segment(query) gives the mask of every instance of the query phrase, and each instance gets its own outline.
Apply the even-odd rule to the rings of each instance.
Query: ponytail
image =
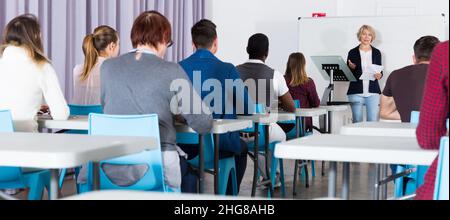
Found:
[[[99,56],[99,52],[95,47],[94,40],[94,36],[95,35],[91,34],[86,36],[83,42],[83,51],[85,55],[85,60],[82,73],[80,77],[81,81],[83,81],[87,80],[91,71],[97,62]]]
[[[104,50],[112,43],[118,43],[118,35],[116,31],[112,28],[108,26],[100,26],[95,29],[93,34],[90,34],[86,36],[83,42],[83,51],[85,55],[85,60],[82,73],[80,77],[81,81],[86,81],[89,77],[91,71],[97,63],[100,52]]]

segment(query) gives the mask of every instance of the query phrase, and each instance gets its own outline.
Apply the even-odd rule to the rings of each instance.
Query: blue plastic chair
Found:
[[[219,181],[218,185],[219,189],[219,195],[226,195],[229,178],[231,178],[232,184],[233,195],[238,195],[238,190],[236,172],[235,159],[233,156],[228,158],[223,158],[219,160]],[[214,153],[215,147],[212,134],[208,134],[203,136],[204,156],[204,166],[206,170],[210,170],[214,171]],[[192,133],[177,133],[177,143],[180,144],[199,145],[199,135]],[[195,167],[199,168],[199,155],[193,159],[187,162]]]
[[[295,126],[294,129],[293,129],[287,133],[286,132],[287,140],[297,139],[297,134]],[[297,124],[296,120],[292,120],[294,121],[290,121],[278,122],[281,124],[293,124],[297,126]],[[296,109],[301,108],[300,100],[294,100],[295,107]],[[300,130],[302,129],[302,125],[300,124],[299,126]]]
[[[306,186],[309,187],[308,178],[307,179],[308,172],[308,168],[306,164],[304,167],[303,165],[300,171],[301,176],[303,180],[306,180]],[[286,134],[287,136],[287,140],[297,139],[297,130],[298,129],[294,128]],[[299,127],[300,130],[302,130],[302,124],[297,125],[297,121],[296,120],[292,121],[280,122],[280,124],[293,124]],[[315,162],[316,161],[311,161],[311,165],[312,177],[316,177]],[[294,100],[295,107],[298,109],[301,108],[301,104],[300,100]],[[309,132],[305,134],[305,136],[309,136],[313,134]],[[296,167],[298,167],[298,163],[300,163],[300,161],[296,161]],[[296,185],[296,181],[293,182],[294,186]],[[293,174],[296,175],[298,174]]]
[[[147,191],[168,192],[164,180],[161,148],[159,145],[157,150],[146,151],[141,153],[103,161],[100,164],[100,188],[110,190],[136,190]],[[89,135],[112,136],[126,136],[149,137],[153,137],[157,139],[158,146],[160,143],[160,138],[158,116],[154,115],[126,116],[119,116],[95,114],[90,114],[89,119]],[[105,164],[112,165],[145,165],[149,168],[142,178],[131,186],[118,186],[111,181],[102,168]],[[92,174],[93,168],[92,163],[88,167],[87,185],[87,191],[92,190],[93,178]],[[81,188],[81,193],[86,192],[86,187]]]
[[[49,190],[50,178],[50,171],[41,171],[29,173],[23,173],[21,168],[17,167],[0,167],[0,189],[19,189],[30,188],[30,191],[28,197],[29,200],[38,200],[42,199],[43,192],[45,187]],[[9,133],[14,132],[14,128],[12,119],[10,111],[6,110],[0,110],[0,132]]]
[[[411,117],[410,122],[412,124],[419,124],[420,118],[420,112],[416,111],[414,111],[411,113]]]
[[[430,166],[425,166],[401,165],[397,167],[397,173],[399,174],[411,169],[416,169],[416,171],[407,176],[398,178],[395,181],[395,188],[394,193],[396,198],[400,198],[404,196],[414,194],[421,185],[423,185],[425,176]],[[411,113],[411,117],[410,124],[418,124],[420,119],[420,112],[414,111]],[[406,187],[404,184],[406,180]]]
[[[77,105],[69,105],[70,113],[71,115],[76,116],[87,116],[92,113],[102,114],[103,113],[103,109],[101,105],[91,105],[87,106]]]
[[[91,105],[87,106],[77,105],[69,105],[70,113],[71,116],[87,116],[92,113],[101,114],[103,114],[103,107],[100,105]],[[88,131],[70,130],[64,133],[73,134],[83,134],[87,135],[88,133]]]
[[[103,113],[103,109],[101,105],[91,105],[87,106],[77,105],[69,105],[70,112],[71,116],[87,116],[92,113],[102,114]],[[62,188],[64,183],[65,177],[67,173],[67,169],[62,169],[61,172],[59,182],[59,187]],[[72,130],[71,130],[64,132],[67,134],[82,134],[87,135],[89,131]],[[78,176],[79,170],[79,168],[75,168],[75,176]]]
[[[434,200],[449,200],[449,137],[443,137],[441,141],[440,153],[439,158],[436,176],[435,191],[434,196]]]
[[[273,189],[276,182],[276,171],[278,167],[279,164],[280,166],[280,173],[281,189],[282,197],[285,197],[285,183],[284,170],[283,159],[279,159],[275,157],[275,154],[273,154],[272,159],[272,163],[270,169],[271,173],[270,171],[271,176],[270,176],[272,183],[272,187]],[[266,133],[263,125],[259,125],[259,129],[258,127],[259,133],[259,152],[265,154],[265,138],[267,134]],[[266,113],[265,106],[261,104],[257,104],[255,107],[255,113],[258,114],[262,114]],[[249,152],[254,152],[255,146],[255,142],[249,142],[247,143]],[[270,151],[275,152],[275,148],[277,143],[279,142],[273,142],[269,143],[269,149]],[[254,124],[253,128],[247,129],[242,132],[250,133],[254,133],[255,131],[255,126]],[[274,195],[270,195],[270,191],[268,191],[268,197],[270,198]]]

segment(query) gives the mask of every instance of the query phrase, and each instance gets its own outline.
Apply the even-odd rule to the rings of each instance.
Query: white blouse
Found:
[[[79,105],[101,105],[100,94],[101,90],[100,77],[100,69],[102,64],[106,59],[102,57],[98,57],[98,61],[91,71],[88,78],[83,81],[80,79],[83,69],[83,64],[78,65],[74,68],[73,73],[74,91],[72,100],[70,104]]]
[[[360,49],[361,59],[362,71],[363,73],[368,72],[368,70],[369,66],[373,64],[372,54],[372,50],[366,52],[361,50]],[[373,94],[369,92],[370,84],[370,80],[363,80],[363,93],[359,95],[365,97],[369,97],[373,95],[379,95],[377,94]]]
[[[4,51],[3,55],[0,59],[0,109],[5,109],[11,111],[15,126],[15,130],[21,132],[37,132],[38,128],[37,119],[37,114],[43,104],[48,104],[52,117],[56,120],[66,120],[69,116],[70,112],[63,94],[55,71],[51,64],[47,63],[41,66],[36,64],[31,58],[27,50],[21,47],[12,46],[8,46]]]

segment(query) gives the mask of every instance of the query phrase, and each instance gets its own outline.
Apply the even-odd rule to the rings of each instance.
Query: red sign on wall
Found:
[[[327,14],[325,13],[314,13],[313,12],[312,17],[326,17]]]

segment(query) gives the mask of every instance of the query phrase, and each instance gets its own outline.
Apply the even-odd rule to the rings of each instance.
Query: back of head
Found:
[[[2,54],[5,48],[10,45],[15,46],[22,47],[28,50],[30,56],[37,64],[41,65],[50,61],[44,56],[39,22],[35,16],[30,14],[26,14],[15,18],[7,24],[4,34],[3,45],[0,49],[0,54]]]
[[[159,44],[166,44],[171,41],[172,35],[171,25],[167,18],[160,13],[156,11],[147,11],[138,16],[134,22],[131,32],[131,39],[134,49],[140,45],[148,45],[157,48]]]
[[[287,65],[286,70],[286,76],[291,79],[290,86],[294,87],[303,85],[309,81],[309,79],[306,72],[306,61],[305,56],[301,53],[294,53],[290,55]]]
[[[248,54],[250,59],[263,59],[267,58],[269,51],[269,38],[265,35],[260,33],[254,35],[249,38],[247,49]]]
[[[433,36],[424,36],[417,40],[414,46],[414,51],[417,63],[430,61],[432,53],[436,45],[440,43],[439,39]]]
[[[108,26],[98,26],[94,31],[94,33],[88,35],[84,38],[83,45],[83,51],[85,55],[85,60],[82,73],[80,77],[82,81],[87,80],[93,67],[96,65],[100,52],[104,51],[111,43],[118,43],[118,33],[112,28]]]
[[[192,28],[191,30],[192,38],[194,44],[197,49],[208,49],[212,47],[213,46],[214,42],[217,38],[217,29],[216,31],[217,26],[212,22],[210,20],[204,19],[195,24]]]

